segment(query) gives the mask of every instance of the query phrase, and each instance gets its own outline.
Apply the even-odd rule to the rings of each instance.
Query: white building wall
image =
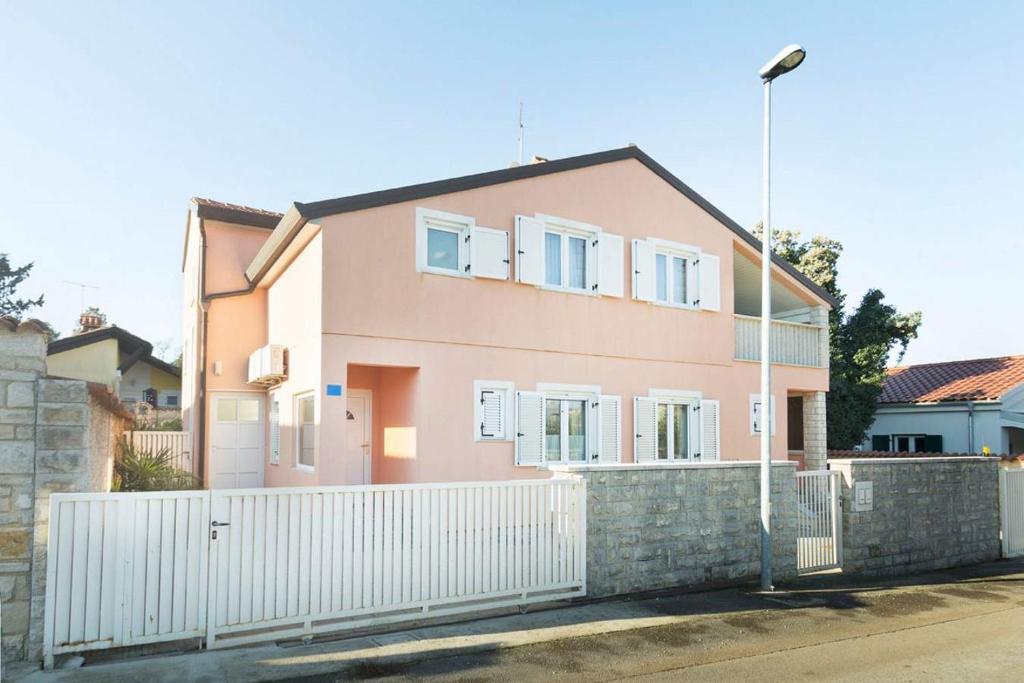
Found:
[[[862,445],[865,450],[871,450],[871,437],[875,435],[912,434],[938,434],[943,436],[943,451],[948,452],[981,452],[986,445],[994,452],[1005,452],[1007,448],[1005,431],[1001,427],[999,415],[1000,403],[974,404],[974,445],[969,444],[968,409],[965,404],[930,406],[917,406],[898,408],[881,408],[876,412],[875,421],[869,429],[867,438]]]

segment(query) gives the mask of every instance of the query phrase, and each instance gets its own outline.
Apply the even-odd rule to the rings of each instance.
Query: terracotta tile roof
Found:
[[[998,400],[1011,389],[1024,383],[1024,356],[1001,357],[890,368],[878,403],[897,403],[984,400]]]
[[[284,214],[279,212],[275,212],[243,205],[238,205],[200,197],[193,197],[192,200],[196,205],[229,210],[263,216],[274,217],[280,219]]]

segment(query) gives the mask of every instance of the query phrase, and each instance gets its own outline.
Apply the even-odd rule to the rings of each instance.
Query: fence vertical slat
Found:
[[[192,497],[187,500],[187,515],[185,575],[184,630],[195,630],[200,627],[199,614],[199,603],[200,593],[199,576],[201,556],[201,543],[205,543],[206,537],[205,530],[202,526],[202,519],[201,514],[202,500]]]
[[[333,519],[332,526],[331,557],[331,575],[329,607],[329,611],[338,611],[342,610],[343,592],[344,565],[343,556],[343,536],[345,528],[351,515],[344,505],[344,495],[340,493],[333,493],[332,498],[332,515]]]
[[[447,565],[445,569],[447,576],[447,586],[443,596],[457,596],[458,567],[456,563],[459,551],[458,544],[457,501],[458,491],[446,491],[447,511],[445,522],[445,545],[447,549]]]
[[[410,576],[410,600],[414,602],[421,600],[424,571],[423,557],[424,544],[423,539],[424,519],[427,512],[424,508],[423,501],[423,490],[417,489],[410,492],[411,541]]]
[[[321,526],[320,578],[316,610],[321,613],[328,613],[332,611],[333,570],[341,565],[334,562],[334,551],[333,547],[335,535],[334,531],[335,521],[335,496],[331,493],[326,493],[321,496],[321,513],[322,517]]]
[[[446,553],[442,554],[442,547],[440,505],[441,492],[437,490],[430,490],[430,509],[430,568],[429,599],[438,599],[441,595],[442,575],[445,569],[442,557],[446,558]]]
[[[411,601],[413,573],[412,563],[414,550],[412,535],[412,491],[405,490],[400,492],[401,500],[401,555],[400,588],[396,595],[396,602],[407,603]],[[399,565],[395,565],[397,570]]]
[[[377,604],[389,605],[392,601],[393,589],[393,573],[394,533],[393,529],[394,523],[394,508],[395,502],[393,492],[389,490],[383,493],[383,535],[381,545],[382,552],[381,561],[383,569],[380,596]]]
[[[180,598],[187,591],[188,526],[189,502],[186,498],[170,499],[173,507],[174,551],[174,559],[171,586],[171,617],[170,632],[183,632],[185,625],[185,614],[186,600]]]
[[[353,539],[352,546],[353,580],[351,596],[353,608],[363,607],[365,603],[365,582],[363,577],[365,562],[363,550],[365,522],[364,523],[365,501],[366,495],[362,492],[353,494]]]
[[[253,545],[252,556],[253,560],[252,583],[251,619],[255,622],[264,620],[266,601],[266,575],[268,567],[266,541],[266,533],[269,526],[267,522],[267,507],[268,497],[264,495],[256,495],[253,499]]]
[[[252,618],[254,564],[256,560],[254,556],[255,504],[254,496],[239,496],[241,515],[237,520],[233,519],[233,525],[229,532],[239,537],[239,585],[238,596],[239,605],[236,623],[249,623]]]
[[[385,586],[383,582],[384,552],[384,491],[375,491],[372,495],[372,523],[370,527],[372,554],[372,573],[370,577],[373,581],[370,605],[379,606],[383,604]]]
[[[361,607],[369,607],[373,605],[374,566],[373,562],[374,554],[374,501],[375,495],[372,491],[362,494],[362,527],[360,531],[360,542],[362,549],[361,588]]]
[[[86,575],[85,592],[84,596],[85,604],[83,619],[83,640],[94,640],[98,638],[99,632],[100,606],[100,594],[102,563],[103,533],[103,507],[100,501],[88,504],[88,538],[86,548],[87,555],[85,563]]]
[[[311,496],[307,494],[298,495],[300,505],[299,520],[299,538],[298,569],[296,576],[298,595],[297,609],[295,615],[308,614],[310,599],[310,575],[312,570],[311,555],[311,529],[312,525],[311,514]]]
[[[323,494],[314,494],[309,497],[310,521],[309,586],[309,595],[307,608],[303,610],[304,614],[318,613],[320,609],[320,602],[322,583],[322,565],[321,558],[323,547]]]
[[[344,610],[351,609],[354,604],[359,604],[358,600],[354,602],[354,596],[361,593],[361,586],[355,578],[361,567],[360,548],[354,544],[353,537],[354,530],[361,528],[355,523],[361,514],[361,504],[359,504],[358,494],[348,493],[343,494],[342,506],[344,523],[342,545],[342,556],[344,560],[342,588],[342,602],[340,607]],[[352,499],[356,496],[354,504]]]

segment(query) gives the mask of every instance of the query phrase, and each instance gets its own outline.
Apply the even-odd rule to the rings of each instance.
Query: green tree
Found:
[[[14,269],[9,262],[7,254],[0,254],[0,315],[21,318],[24,313],[31,309],[42,305],[45,297],[41,295],[35,299],[25,299],[15,298],[17,287],[29,276],[34,264],[30,263]]]
[[[818,236],[806,242],[801,241],[799,231],[773,230],[773,251],[791,263],[801,272],[840,302],[830,314],[830,389],[827,400],[828,447],[832,449],[849,449],[863,441],[874,417],[877,400],[881,392],[890,358],[895,350],[897,362],[902,359],[911,340],[917,337],[922,318],[920,312],[904,313],[885,303],[883,291],[876,289],[868,290],[855,310],[848,314],[845,310],[845,296],[838,286],[838,262],[843,247],[838,241]],[[759,238],[763,232],[759,224],[752,232]]]

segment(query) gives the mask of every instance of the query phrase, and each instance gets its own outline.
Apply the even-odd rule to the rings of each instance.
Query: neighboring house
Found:
[[[1024,356],[1005,357],[907,366],[890,369],[878,402],[875,419],[864,447],[880,451],[982,453],[986,447],[993,453],[1024,454]]]
[[[378,192],[292,206],[282,214],[202,199],[192,200],[184,250],[183,418],[198,447],[198,472],[213,487],[348,484],[508,479],[548,475],[542,465],[552,462],[708,461],[757,458],[759,399],[759,241],[640,150],[632,147]],[[774,360],[774,454],[806,459],[809,467],[823,467],[825,455],[824,405],[828,382],[827,312],[835,301],[786,262],[773,260]]]
[[[153,356],[153,348],[150,343],[116,326],[108,326],[90,329],[50,342],[48,346],[47,371],[50,376],[79,379],[105,384],[125,404],[147,401],[158,408],[181,409],[181,374],[178,368]]]

